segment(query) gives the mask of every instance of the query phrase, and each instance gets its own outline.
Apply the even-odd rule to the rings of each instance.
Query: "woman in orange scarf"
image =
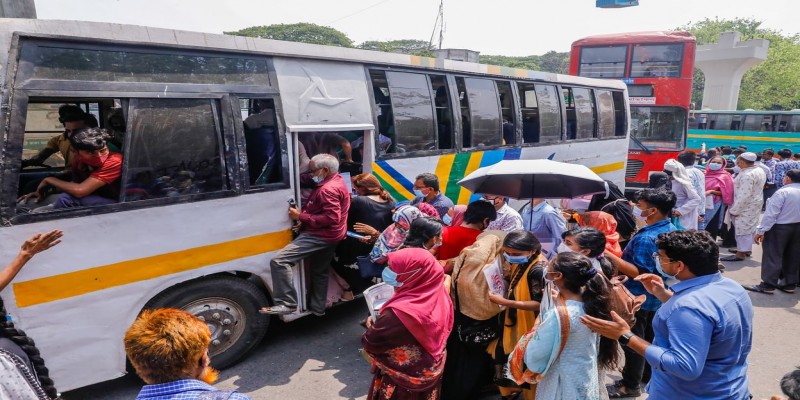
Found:
[[[617,222],[612,215],[601,211],[592,211],[581,214],[578,220],[579,225],[582,227],[592,227],[598,230],[604,234],[606,238],[606,250],[618,257],[622,256],[622,250],[619,243],[620,237],[616,230],[617,228]]]

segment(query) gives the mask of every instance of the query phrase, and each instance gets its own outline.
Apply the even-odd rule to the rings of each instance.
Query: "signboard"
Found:
[[[629,85],[635,84],[634,83],[634,78],[621,78],[621,81],[626,84]]]
[[[655,105],[656,103],[656,98],[654,97],[629,97],[629,103],[632,105]]]

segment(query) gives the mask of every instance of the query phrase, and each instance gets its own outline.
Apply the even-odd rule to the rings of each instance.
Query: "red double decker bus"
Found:
[[[572,45],[570,63],[570,74],[595,78],[622,79],[628,86],[631,119],[629,152],[626,173],[626,191],[633,191],[646,186],[651,171],[661,171],[666,160],[673,158],[686,147],[688,115],[690,105],[696,45],[696,39],[688,32],[642,32],[592,36],[575,41]]]

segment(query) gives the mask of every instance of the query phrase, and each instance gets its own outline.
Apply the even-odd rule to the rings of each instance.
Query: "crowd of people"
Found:
[[[746,362],[752,346],[753,308],[745,289],[768,294],[778,290],[792,294],[799,281],[800,205],[800,161],[793,161],[789,149],[758,154],[741,149],[721,148],[698,155],[689,150],[666,162],[662,172],[653,174],[650,187],[639,191],[631,203],[611,181],[604,192],[578,202],[534,199],[517,212],[506,198],[487,194],[468,204],[455,204],[441,192],[438,176],[427,172],[416,177],[412,201],[396,201],[371,174],[355,174],[347,185],[336,156],[323,152],[312,157],[300,182],[307,191],[302,210],[292,205],[288,212],[297,236],[270,260],[273,305],[260,309],[264,314],[281,315],[298,313],[298,297],[292,273],[304,259],[310,263],[308,311],[321,317],[332,302],[349,300],[379,280],[394,288],[394,295],[382,307],[377,318],[366,318],[361,350],[373,373],[368,399],[477,399],[489,389],[505,399],[592,399],[636,397],[646,391],[651,399],[750,399]],[[181,310],[164,309],[142,312],[124,337],[126,353],[138,375],[146,382],[138,399],[174,398],[202,394],[202,398],[245,399],[244,395],[211,387],[217,376],[208,359],[209,329],[201,320]],[[31,340],[4,318],[0,318],[0,361],[18,366],[15,386],[1,385],[4,390],[30,390],[34,399],[56,399],[55,389]],[[755,243],[763,245],[762,283],[745,287],[721,275],[724,264],[748,258]],[[59,243],[60,231],[33,237],[23,245],[20,255],[0,276],[1,290],[33,255]],[[788,397],[798,394],[798,372],[787,374],[782,385]],[[621,368],[621,379],[606,386],[606,374]],[[734,244],[731,255],[720,257],[720,246]],[[487,267],[496,267],[497,279],[487,278]],[[340,289],[332,299],[331,287]]]

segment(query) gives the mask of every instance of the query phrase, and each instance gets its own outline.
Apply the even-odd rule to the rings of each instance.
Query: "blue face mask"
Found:
[[[529,257],[524,256],[522,255],[516,256],[512,256],[507,253],[503,253],[503,255],[507,262],[511,264],[525,264],[529,261]]]
[[[397,281],[397,274],[388,267],[385,267],[382,272],[382,280],[387,284],[394,287],[399,287],[403,284]]]
[[[452,217],[449,216],[451,215],[445,214],[443,218],[442,219],[445,224],[449,226],[451,225],[452,221]]]
[[[424,196],[424,195],[421,190],[415,189],[413,191],[415,195],[415,196],[419,197]]]
[[[723,165],[719,163],[710,163],[709,165],[709,169],[713,171],[717,171],[722,169]]]
[[[317,184],[321,183],[324,179],[324,177],[318,176],[312,176],[312,178],[313,182]]]
[[[671,275],[665,272],[661,264],[660,259],[658,256],[654,257],[657,271],[660,274],[664,277],[672,279],[677,279],[675,275]]]

